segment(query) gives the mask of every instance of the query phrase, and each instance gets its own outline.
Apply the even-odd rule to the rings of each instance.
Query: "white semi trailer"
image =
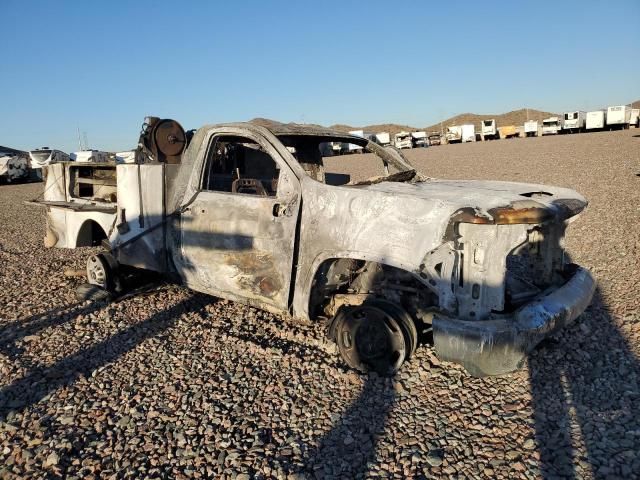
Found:
[[[631,116],[631,107],[628,105],[620,105],[618,106],[612,106],[608,107],[607,111],[606,120],[607,127],[610,129],[624,129],[629,127],[630,120]]]
[[[606,122],[606,111],[602,109],[603,110],[590,111],[586,113],[585,126],[585,130],[601,130],[605,128]]]
[[[483,140],[488,140],[499,139],[499,135],[495,119],[491,119],[487,120],[481,120],[481,132]]]
[[[569,133],[580,132],[584,130],[585,124],[586,112],[582,111],[573,111],[571,112],[565,112],[563,117],[562,128],[562,133]]]
[[[538,136],[538,121],[534,120],[527,120],[524,124],[524,132],[526,137],[534,137]]]

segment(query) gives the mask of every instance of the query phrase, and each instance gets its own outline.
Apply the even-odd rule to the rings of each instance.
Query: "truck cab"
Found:
[[[586,200],[574,191],[557,187],[501,182],[437,180],[421,175],[400,152],[360,137],[317,127],[277,124],[267,128],[249,122],[203,126],[189,139],[174,128],[144,130],[137,164],[77,165],[68,162],[49,166],[42,204],[47,207],[48,246],[71,247],[99,238],[107,251],[87,259],[87,277],[94,286],[118,295],[123,274],[154,272],[201,292],[309,321],[324,321],[343,359],[351,368],[393,376],[425,338],[432,338],[441,359],[460,363],[475,376],[501,374],[517,369],[530,350],[548,335],[575,319],[587,307],[596,285],[587,270],[566,263],[561,243],[567,224],[587,206]],[[356,143],[378,167],[378,175],[358,181],[327,169],[322,154],[326,143]]]

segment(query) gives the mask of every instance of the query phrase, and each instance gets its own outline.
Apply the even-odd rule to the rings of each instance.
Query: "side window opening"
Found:
[[[262,196],[275,196],[277,192],[277,186],[280,171],[276,162],[259,144],[250,139],[237,136],[222,136],[214,138],[207,155],[206,164],[202,182],[203,190]]]

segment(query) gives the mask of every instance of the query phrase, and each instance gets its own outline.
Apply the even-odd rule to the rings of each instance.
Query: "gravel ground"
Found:
[[[600,284],[594,303],[576,323],[535,350],[522,371],[500,378],[473,379],[457,366],[439,363],[430,347],[423,346],[395,379],[359,375],[345,368],[319,325],[302,325],[291,320],[169,285],[113,303],[77,304],[71,292],[81,279],[64,277],[63,270],[82,268],[90,249],[45,251],[43,211],[20,203],[40,193],[41,184],[0,187],[0,477],[127,478],[352,478],[356,477],[627,478],[640,476],[640,284],[640,137],[629,131],[445,146],[406,152],[423,173],[434,177],[499,179],[560,185],[577,189],[591,201],[588,211],[568,229],[567,250],[574,261],[592,269]],[[357,176],[370,176],[371,163],[360,155],[330,159]]]

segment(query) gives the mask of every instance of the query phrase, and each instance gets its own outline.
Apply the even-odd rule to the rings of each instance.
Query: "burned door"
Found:
[[[215,134],[210,138],[201,175],[191,179],[199,182],[199,190],[185,209],[181,217],[181,247],[183,278],[192,288],[223,297],[263,307],[268,305],[281,309],[287,308],[291,278],[296,226],[300,203],[299,182],[274,147],[261,137]]]

